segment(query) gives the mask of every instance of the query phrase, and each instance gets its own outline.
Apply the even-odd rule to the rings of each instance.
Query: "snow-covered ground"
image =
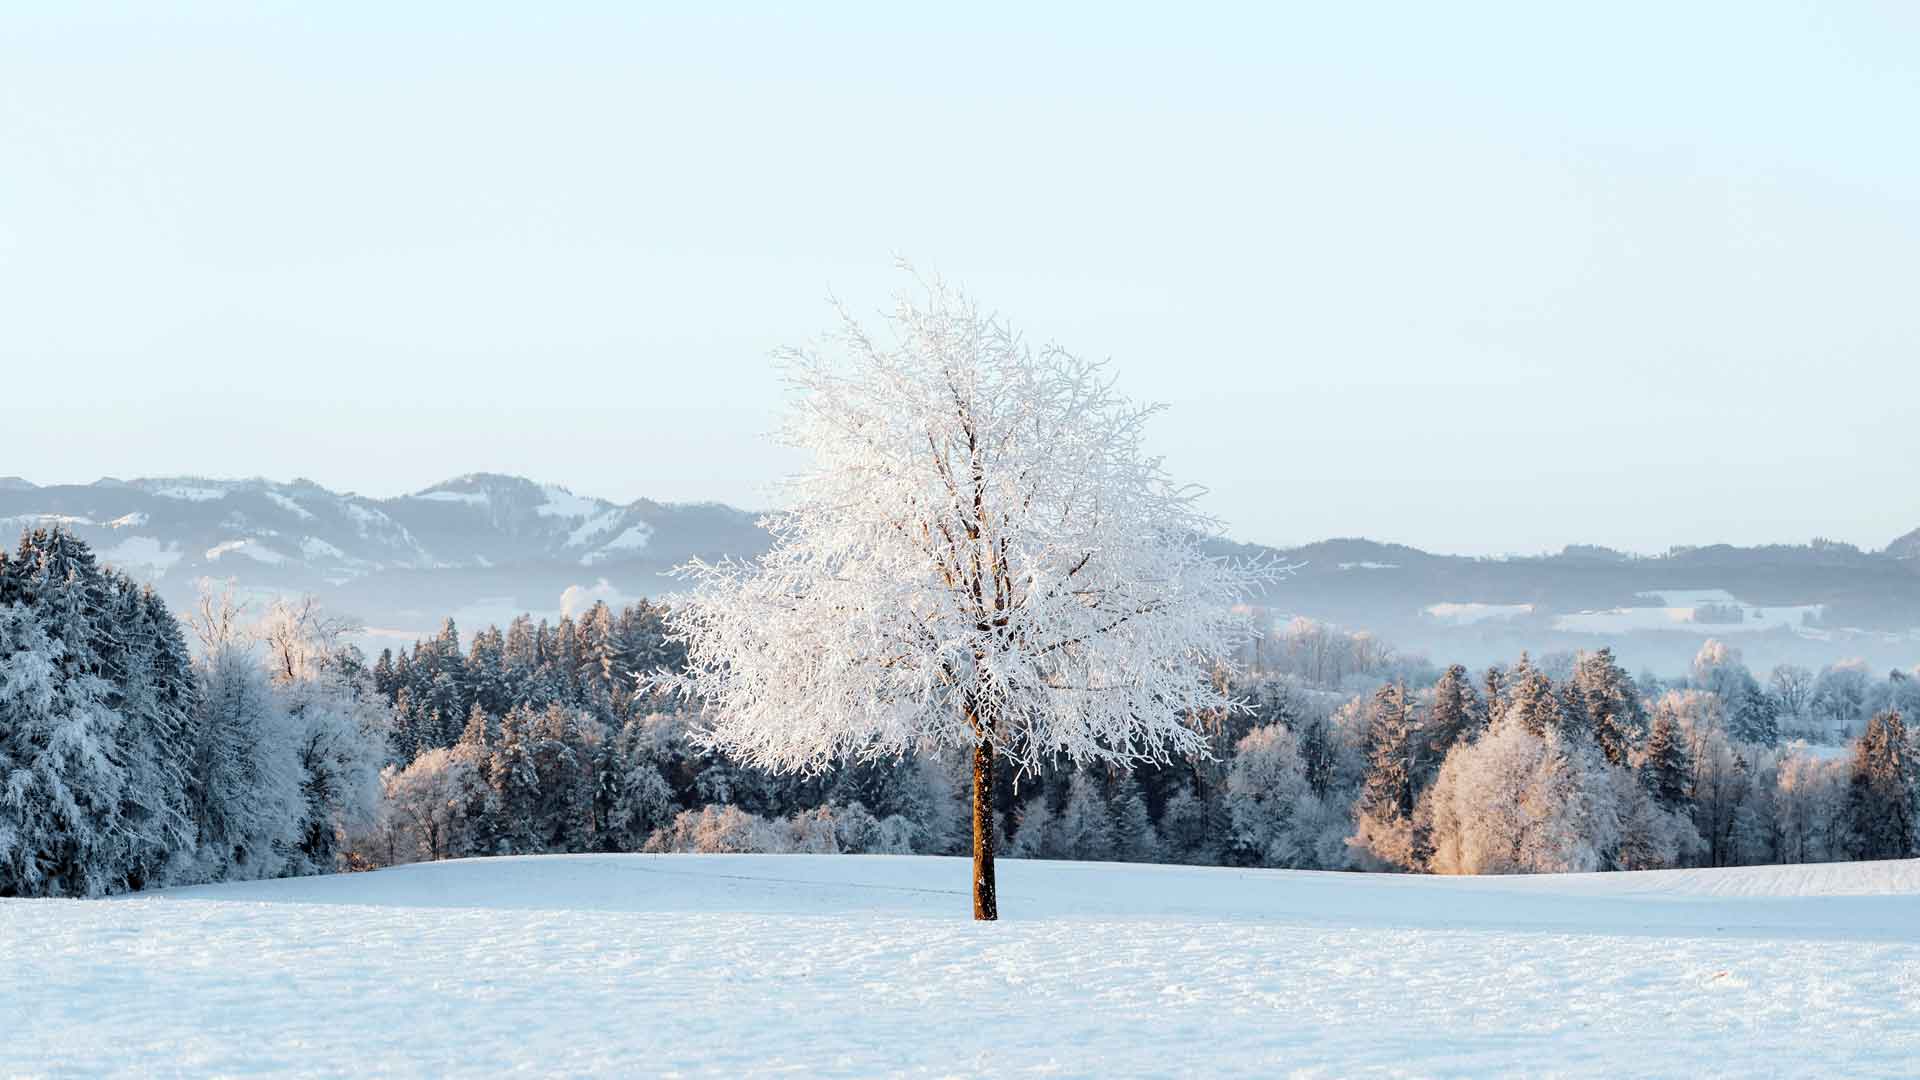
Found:
[[[1723,589],[1654,591],[1645,595],[1657,604],[1559,615],[1554,620],[1554,628],[1563,631],[1615,635],[1650,630],[1673,630],[1717,636],[1730,634],[1763,633],[1785,628],[1806,637],[1823,638],[1828,635],[1812,626],[1824,615],[1824,604],[1758,606],[1745,603]],[[1717,609],[1722,616],[1738,615],[1730,621],[1716,621],[1702,617],[1702,609]]]
[[[908,856],[540,856],[418,865],[369,874],[184,889],[109,901],[0,901],[0,1074],[661,1075],[943,1076],[1286,1075],[1911,1075],[1920,1056],[1920,862],[1518,878],[1458,879],[1003,861],[1001,924],[969,922],[964,861]]]

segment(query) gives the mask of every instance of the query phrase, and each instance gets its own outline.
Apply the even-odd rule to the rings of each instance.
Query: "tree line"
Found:
[[[354,650],[339,645],[339,629],[309,604],[275,603],[256,623],[244,624],[236,607],[210,598],[194,625],[202,647],[196,659],[180,623],[151,589],[99,564],[87,546],[59,528],[28,531],[12,555],[0,548],[0,896],[86,896],[167,885],[333,871],[340,863],[345,836],[377,816],[389,713]]]
[[[769,774],[703,748],[700,703],[644,692],[635,676],[685,663],[659,604],[595,608],[552,624],[523,617],[463,641],[456,626],[369,662],[343,639],[348,626],[305,602],[275,602],[256,618],[214,593],[182,625],[152,591],[105,567],[69,533],[30,531],[14,553],[0,552],[0,895],[89,895],[175,884],[321,872],[448,857],[594,851],[965,853],[970,770],[960,754],[904,755],[804,774]],[[1598,870],[1899,857],[1915,854],[1920,783],[1906,720],[1920,711],[1920,679],[1899,670],[1877,679],[1858,665],[1775,670],[1763,684],[1729,647],[1710,641],[1684,678],[1630,677],[1608,650],[1528,658],[1477,673],[1402,656],[1367,637],[1297,621],[1263,646],[1272,665],[1226,682],[1239,707],[1191,717],[1209,752],[1124,771],[1066,763],[999,777],[998,841],[1014,856],[1450,873]],[[1848,733],[1838,746],[1803,742],[1807,732]]]

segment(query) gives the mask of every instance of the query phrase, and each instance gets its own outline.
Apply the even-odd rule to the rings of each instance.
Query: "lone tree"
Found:
[[[1206,752],[1196,719],[1237,707],[1223,688],[1251,626],[1234,604],[1278,572],[1270,564],[1223,559],[1203,548],[1219,524],[1195,508],[1200,489],[1175,486],[1141,444],[1143,427],[1161,406],[1138,406],[1115,394],[1103,366],[1050,346],[1034,352],[1004,323],[940,280],[918,280],[918,291],[898,297],[886,342],[871,337],[841,308],[839,329],[816,346],[778,353],[795,398],[781,441],[811,455],[813,467],[788,481],[787,508],[762,520],[775,542],[758,562],[688,563],[691,590],[672,606],[670,620],[689,657],[684,675],[656,680],[704,700],[711,713],[705,743],[757,768],[806,772],[958,746],[972,751],[973,916],[996,920],[994,772],[1000,759],[1024,776],[1055,760],[1122,767]]]

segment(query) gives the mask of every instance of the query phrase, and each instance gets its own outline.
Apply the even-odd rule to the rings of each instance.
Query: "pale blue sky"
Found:
[[[388,496],[467,470],[513,471],[612,498],[715,499],[755,506],[788,463],[764,441],[780,400],[765,354],[826,326],[828,289],[868,310],[884,304],[897,252],[962,281],[1037,338],[1111,358],[1128,393],[1173,404],[1156,437],[1176,475],[1202,483],[1236,536],[1279,544],[1356,533],[1448,551],[1537,551],[1580,540],[1654,551],[1676,542],[1847,539],[1875,547],[1920,523],[1920,5],[1851,4],[1048,6],[787,5],[718,16],[691,5],[315,5],[13,5],[0,15],[0,468],[46,483],[156,473],[265,474]]]

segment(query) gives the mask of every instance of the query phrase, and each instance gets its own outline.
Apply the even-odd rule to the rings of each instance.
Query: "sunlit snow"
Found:
[[[536,510],[540,516],[571,518],[587,517],[598,513],[605,509],[605,505],[598,500],[577,495],[557,485],[544,485],[541,490],[546,497],[546,502]]]
[[[1564,614],[1554,617],[1554,630],[1599,634],[1623,634],[1643,630],[1681,631],[1716,635],[1771,632],[1784,628],[1809,636],[1825,636],[1816,628],[1823,614],[1825,605],[1813,604],[1754,605],[1742,601],[1723,589],[1654,591],[1644,595],[1654,604]]]
[[[1443,602],[1430,605],[1424,609],[1425,613],[1434,618],[1456,625],[1468,625],[1492,619],[1505,619],[1531,614],[1534,609],[1533,604],[1497,604],[1473,602]]]
[[[279,553],[265,547],[253,539],[237,539],[220,543],[206,550],[205,557],[208,561],[217,561],[227,554],[240,554],[259,562],[270,564],[277,564],[285,561],[285,557]]]
[[[184,553],[176,543],[163,543],[156,538],[136,535],[127,537],[114,546],[100,551],[97,558],[104,564],[118,568],[140,578],[151,579],[163,575],[182,558]]]
[[[970,921],[964,860],[881,856],[547,856],[416,865],[364,874],[175,890],[112,901],[0,901],[0,1014],[12,1021],[0,1048],[0,1074],[187,1073],[363,1076],[606,1075],[1006,1076],[1025,1075],[1894,1075],[1908,1072],[1920,1045],[1920,863],[1903,862],[1483,879],[1002,861],[1000,924]]]
[[[269,500],[299,517],[303,519],[312,519],[314,514],[292,498],[273,491],[263,492]]]

